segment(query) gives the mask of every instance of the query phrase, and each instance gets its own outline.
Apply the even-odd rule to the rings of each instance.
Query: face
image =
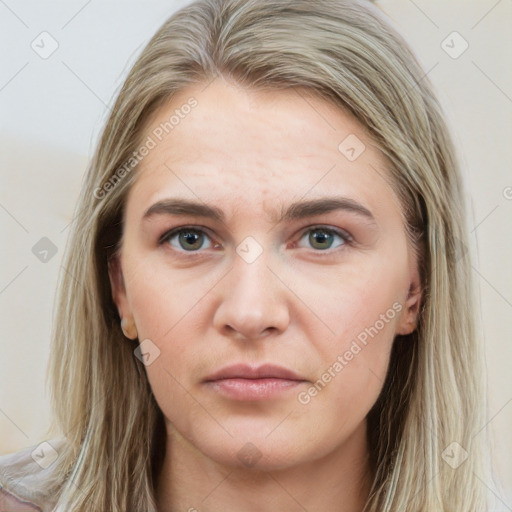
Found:
[[[134,322],[145,358],[147,377],[166,420],[168,433],[214,461],[237,466],[257,462],[260,468],[275,469],[310,462],[341,449],[366,426],[365,418],[382,389],[394,336],[414,331],[420,297],[416,260],[408,243],[400,205],[387,179],[387,163],[358,122],[338,108],[304,91],[254,92],[216,78],[209,86],[202,84],[183,90],[151,117],[143,138],[151,148],[136,169],[137,175],[127,199],[120,256],[109,269],[114,297],[121,316]]]

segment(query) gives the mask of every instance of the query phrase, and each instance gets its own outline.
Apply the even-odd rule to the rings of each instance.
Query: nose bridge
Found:
[[[285,296],[282,289],[283,285],[270,269],[271,263],[271,255],[270,250],[266,250],[255,240],[249,237],[237,246],[237,253],[234,258],[233,267],[225,284],[222,300],[216,313],[215,321],[218,328],[227,332],[237,331],[247,338],[257,338],[272,330],[282,331],[286,328],[289,318]]]
[[[263,251],[259,254],[251,246],[246,253],[242,252],[242,243],[237,250],[238,256],[235,258],[233,271],[234,291],[240,300],[246,297],[253,300],[266,299],[265,294],[269,292],[272,287],[271,280],[275,278],[269,269],[270,258],[269,251]]]

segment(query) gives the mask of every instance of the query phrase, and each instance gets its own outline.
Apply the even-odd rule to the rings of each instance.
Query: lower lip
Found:
[[[231,379],[223,379],[205,383],[213,390],[231,399],[251,401],[263,400],[275,397],[286,392],[294,389],[305,381],[301,381],[275,378],[252,379],[235,378]]]

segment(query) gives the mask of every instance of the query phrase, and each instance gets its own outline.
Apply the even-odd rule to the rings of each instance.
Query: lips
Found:
[[[207,377],[204,381],[206,388],[230,400],[251,402],[258,401],[283,399],[290,396],[290,392],[307,381],[296,373],[286,368],[270,364],[254,367],[244,364],[239,364],[223,368]]]
[[[205,380],[205,382],[209,382],[230,379],[248,379],[252,380],[263,379],[279,379],[293,381],[306,381],[303,378],[294,372],[286,368],[270,364],[265,364],[258,367],[253,367],[243,364],[237,364],[222,369],[209,376]]]

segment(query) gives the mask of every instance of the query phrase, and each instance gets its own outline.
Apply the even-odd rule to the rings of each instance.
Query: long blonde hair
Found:
[[[365,510],[369,512],[424,511],[486,511],[486,492],[478,477],[486,472],[483,434],[475,436],[484,423],[485,401],[481,364],[482,350],[474,323],[474,295],[469,254],[463,186],[451,139],[430,83],[405,42],[370,3],[358,0],[199,0],[175,13],[155,34],[132,68],[116,100],[84,179],[60,278],[49,368],[54,425],[68,439],[58,456],[53,490],[58,499],[56,510],[70,512],[93,510],[115,512],[156,510],[153,489],[165,444],[163,417],[152,394],[142,363],[134,355],[135,345],[123,336],[109,286],[107,260],[121,238],[123,206],[137,169],[135,158],[149,117],[166,101],[189,84],[208,81],[221,74],[243,86],[254,89],[306,88],[356,117],[388,160],[391,184],[400,199],[409,237],[419,255],[424,294],[418,327],[413,334],[395,338],[388,375],[379,399],[368,416],[374,482]],[[470,456],[456,469],[446,461],[445,450],[462,450]]]

